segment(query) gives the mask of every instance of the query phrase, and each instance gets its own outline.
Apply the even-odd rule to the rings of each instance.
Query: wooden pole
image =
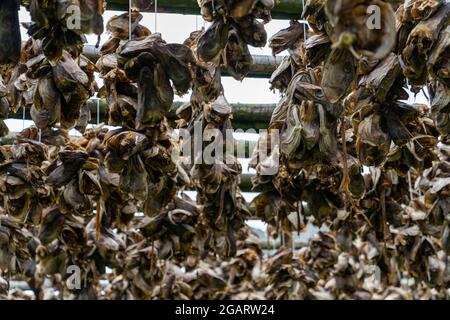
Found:
[[[232,122],[235,129],[242,129],[244,130],[253,129],[257,130],[262,129],[267,129],[271,118],[272,113],[276,106],[275,104],[231,104],[233,109],[233,118]],[[100,113],[99,118],[100,122],[107,124],[108,122],[108,109],[105,100],[101,98],[99,108]],[[178,108],[184,103],[182,102],[174,102],[168,114],[168,119],[173,122],[178,119],[175,113]],[[91,123],[97,123],[97,109],[96,98],[92,98],[91,109]],[[16,113],[10,113],[8,119],[23,119],[22,110]],[[25,120],[31,120],[28,107],[25,116]]]
[[[278,65],[280,65],[283,60],[282,56],[275,57],[266,55],[253,55],[252,57],[253,61],[250,67],[249,73],[246,77],[253,78],[270,78],[272,74],[276,69]],[[94,63],[98,60],[99,56],[99,49],[92,45],[85,45],[83,49],[83,54],[90,59]],[[224,67],[222,70],[222,76],[229,76],[229,75]]]

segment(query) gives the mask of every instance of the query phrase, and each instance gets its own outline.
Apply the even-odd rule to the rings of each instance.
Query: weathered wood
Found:
[[[196,0],[158,0],[157,7],[157,11],[161,13],[195,14],[200,14],[200,9]],[[275,0],[276,4],[272,12],[272,17],[275,19],[300,19],[302,11],[302,1],[298,0]],[[107,10],[127,11],[128,9],[129,0],[107,0]],[[154,12],[154,0],[149,0],[150,4],[147,12]]]
[[[278,65],[283,61],[283,57],[276,57],[265,55],[252,55],[253,62],[250,66],[250,71],[247,77],[254,78],[270,78],[271,74],[275,71]],[[91,61],[96,62],[99,57],[99,49],[92,45],[85,45],[83,49],[83,54],[91,60]],[[222,69],[222,75],[225,76],[230,76],[225,69]]]

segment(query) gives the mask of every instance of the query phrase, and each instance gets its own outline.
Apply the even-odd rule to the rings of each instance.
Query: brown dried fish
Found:
[[[19,1],[15,0],[4,0],[0,5],[0,18],[2,22],[3,20],[2,26],[0,29],[0,40],[3,45],[0,51],[0,65],[8,65],[6,64],[15,65],[18,61],[20,56],[21,44],[21,40],[19,20],[18,9],[19,11]]]

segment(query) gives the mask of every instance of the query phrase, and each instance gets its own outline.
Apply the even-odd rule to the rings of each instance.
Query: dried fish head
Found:
[[[413,85],[424,85],[428,77],[427,60],[431,50],[441,34],[445,38],[445,33],[449,31],[440,32],[444,28],[448,28],[448,20],[450,16],[450,4],[447,4],[443,6],[428,19],[423,21],[416,25],[409,35],[405,47],[402,52],[402,58],[401,60],[403,72]]]
[[[228,41],[225,47],[223,57],[223,62],[225,65],[229,74],[233,76],[237,80],[242,80],[248,73],[251,65],[253,61],[247,45],[243,41],[235,30],[229,30]]]
[[[395,15],[391,5],[380,0],[367,0],[353,1],[348,0],[344,1],[326,1],[326,13],[333,27],[331,39],[335,47],[343,47],[352,48],[352,51],[357,53],[357,58],[361,55],[369,57],[373,59],[381,59],[387,56],[393,48],[396,40],[395,25]],[[376,17],[377,21],[371,21],[374,17],[368,17],[369,8],[373,5],[377,7],[380,17]]]
[[[170,108],[173,102],[174,96],[173,91],[168,78],[166,72],[161,64],[157,64],[152,71],[148,66],[141,69],[138,84],[138,99],[136,117],[136,129],[141,130],[148,127],[152,127],[158,124],[163,120],[166,113]]]
[[[254,47],[264,47],[267,42],[267,32],[265,31],[264,24],[258,21],[257,19],[250,15],[236,20],[237,25],[241,36],[244,41],[248,44]]]
[[[346,94],[355,80],[356,74],[356,70],[355,59],[349,50],[345,49],[335,48],[330,54],[323,68],[322,84],[323,92],[325,96],[330,102],[334,103],[338,101]]]
[[[228,102],[225,97],[221,95],[213,102],[204,105],[205,118],[209,122],[222,123],[230,117],[232,110],[231,106]]]
[[[323,32],[327,31],[329,22],[326,15],[325,10],[325,6],[326,0],[307,0],[304,7],[303,12],[303,16],[308,22],[308,23],[315,32]]]
[[[62,214],[57,206],[52,207],[45,210],[42,218],[42,222],[39,231],[39,238],[40,242],[44,245],[50,244],[51,242],[59,237],[61,233],[66,219],[64,215]]]
[[[41,129],[54,126],[58,122],[60,117],[61,107],[61,96],[56,87],[54,80],[51,77],[39,78],[34,95],[34,102],[30,111],[31,116],[37,127]]]
[[[228,32],[229,28],[227,24],[221,19],[216,19],[210,27],[198,38],[197,49],[197,54],[199,59],[203,61],[210,61],[214,59],[218,56],[225,46],[228,39]]]
[[[373,165],[378,166],[384,161],[389,150],[391,140],[390,139],[388,134],[383,131],[381,122],[382,122],[380,114],[372,114],[359,123],[358,129],[356,146],[358,157],[362,164],[367,165]]]
[[[269,46],[272,50],[272,54],[275,55],[283,51],[293,47],[296,42],[304,37],[304,33],[307,32],[308,28],[306,25],[295,20],[291,20],[289,27],[281,30],[274,35],[269,39]]]
[[[81,32],[86,34],[90,34],[94,33],[100,35],[104,32],[103,20],[102,16],[104,12],[105,2],[104,0],[89,0],[80,2],[81,20]]]
[[[83,151],[73,150],[64,150],[66,151],[61,151],[59,155],[62,163],[55,168],[48,176],[46,180],[46,183],[56,188],[63,186],[67,183],[74,178],[80,168],[84,165],[88,158],[88,154]]]
[[[124,13],[118,16],[114,16],[107,22],[106,26],[106,30],[111,33],[113,37],[123,40],[128,40],[129,36],[129,13]],[[132,11],[131,16],[131,27],[132,33],[136,31],[137,26],[144,16],[137,11]]]

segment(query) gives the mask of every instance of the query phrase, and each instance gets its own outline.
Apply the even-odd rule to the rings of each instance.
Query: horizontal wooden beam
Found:
[[[200,14],[200,9],[196,0],[157,0],[157,12],[162,13],[192,14],[196,15]],[[298,0],[275,0],[276,5],[272,10],[272,17],[275,19],[300,19],[302,11],[302,1]],[[127,11],[129,7],[129,0],[107,0],[107,10]],[[148,5],[146,9],[140,11],[149,12],[154,12],[154,0],[148,0]]]
[[[253,61],[250,66],[250,70],[247,77],[254,78],[270,78],[273,72],[276,70],[277,66],[281,64],[283,60],[282,56],[275,57],[266,55],[252,55]],[[99,49],[92,45],[85,45],[83,50],[83,54],[95,63],[99,57]],[[229,75],[224,67],[222,70],[222,76],[229,76]]]
[[[233,109],[233,127],[236,129],[241,129],[245,130],[252,129],[258,130],[267,128],[271,118],[272,113],[276,106],[275,104],[231,104]],[[107,124],[108,122],[108,109],[105,100],[101,99],[92,98],[90,103],[91,113],[91,123],[97,123],[97,100],[99,100],[99,122]],[[167,116],[169,120],[173,122],[178,119],[175,113],[178,108],[184,103],[182,102],[174,102]],[[10,113],[8,119],[23,119],[23,113],[21,109],[16,113]],[[25,115],[25,120],[32,120],[28,108]]]

